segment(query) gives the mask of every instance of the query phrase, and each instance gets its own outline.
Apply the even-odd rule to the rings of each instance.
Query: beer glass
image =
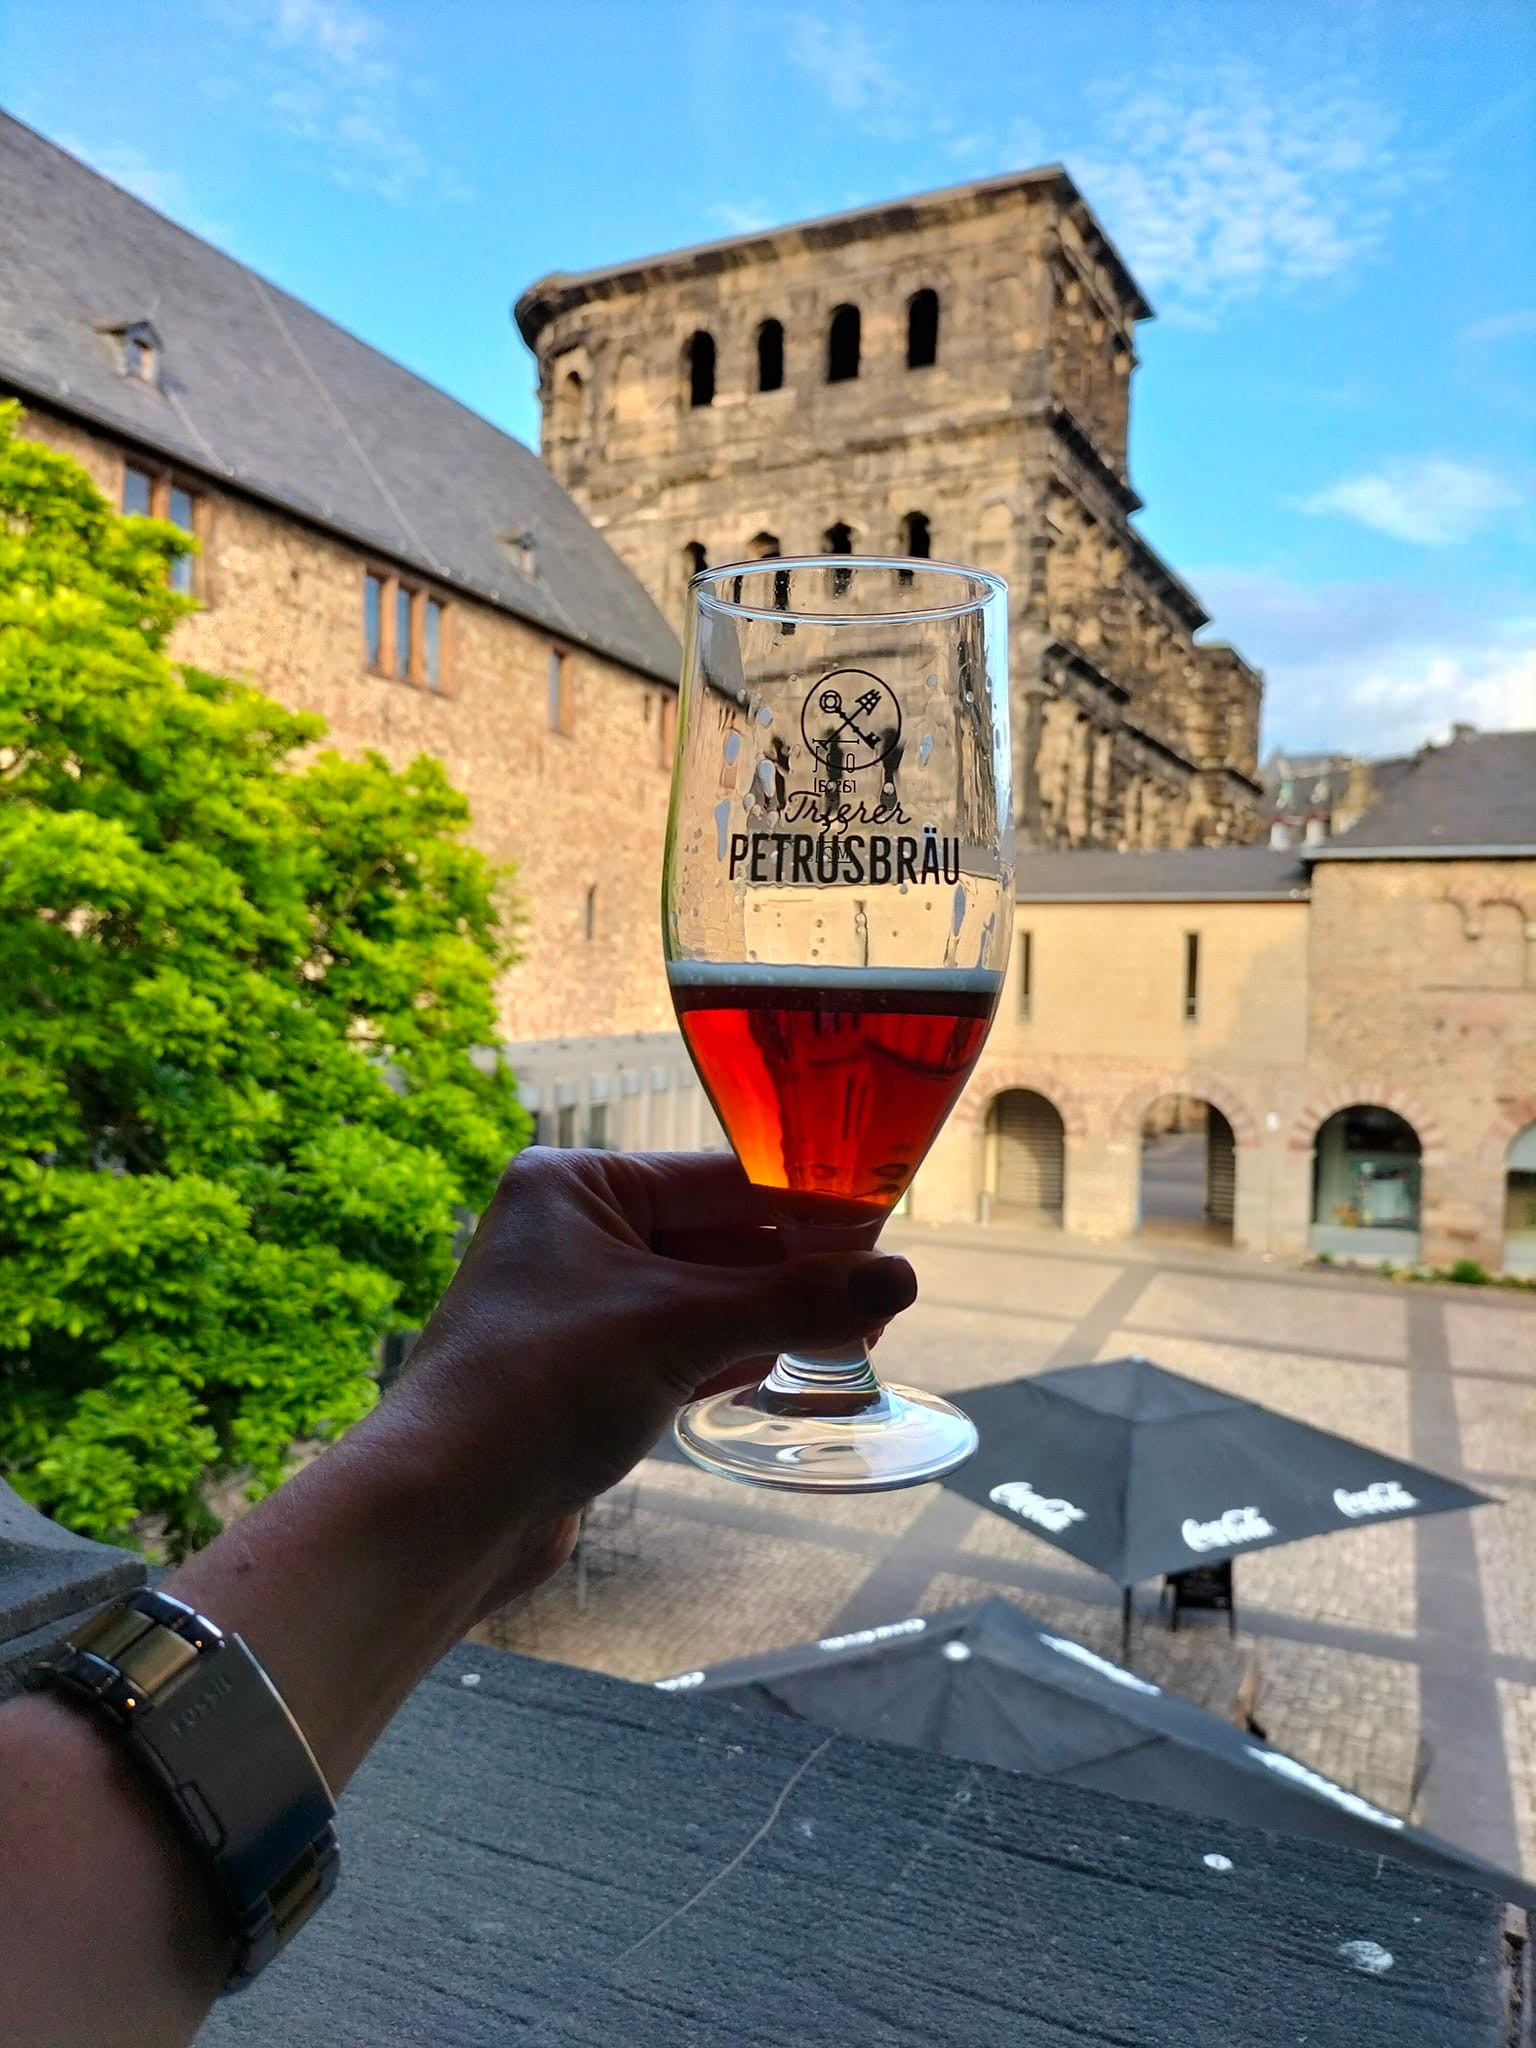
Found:
[[[981,1053],[1001,989],[1013,922],[1013,855],[1005,585],[982,571],[932,561],[829,557],[771,559],[704,571],[691,580],[663,889],[664,945],[672,1001],[698,1075],[751,1182],[771,1191],[777,1231],[792,1254],[868,1243],[906,1190]],[[879,1381],[862,1341],[833,1353],[783,1353],[761,1385],[695,1401],[677,1419],[677,1441],[690,1459],[719,1474],[797,1490],[874,1491],[933,1480],[966,1460],[977,1443],[970,1419],[940,1397]]]

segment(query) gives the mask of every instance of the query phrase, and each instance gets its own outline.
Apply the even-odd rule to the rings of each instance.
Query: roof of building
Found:
[[[529,449],[441,391],[119,188],[16,120],[0,113],[0,186],[5,190],[5,234],[0,237],[0,385],[77,416],[410,566],[650,675],[676,680],[680,657],[674,634],[641,585]],[[138,322],[152,322],[162,357],[156,384],[124,375],[120,334]],[[534,573],[523,572],[516,536],[533,536]]]
[[[1155,316],[1126,264],[1063,165],[1053,164],[844,210],[835,214],[740,233],[700,244],[573,273],[553,272],[531,284],[517,299],[513,315],[530,348],[551,316],[603,290],[634,290],[660,270],[680,275],[716,273],[730,264],[773,258],[785,244],[824,247],[878,233],[908,230],[919,225],[924,217],[941,218],[972,206],[986,207],[1012,192],[1030,188],[1055,189],[1064,207],[1079,207],[1093,243],[1116,278],[1137,321]]]
[[[1177,902],[1302,900],[1308,895],[1307,876],[1296,850],[1244,845],[1234,846],[1122,852],[1094,849],[1020,851],[1016,893],[1021,901],[1154,901]]]
[[[1378,778],[1379,798],[1362,818],[1345,832],[1302,850],[1306,861],[1380,858],[1536,855],[1536,730],[1484,734],[1465,727],[1445,746],[1425,749],[1408,763],[1382,763],[1389,773]]]

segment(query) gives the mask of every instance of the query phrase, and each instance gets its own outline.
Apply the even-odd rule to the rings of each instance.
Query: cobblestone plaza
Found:
[[[1238,1562],[1239,1635],[1198,1620],[1174,1636],[1156,1619],[1154,1586],[1141,1587],[1131,1661],[1139,1672],[1225,1715],[1255,1659],[1262,1686],[1256,1714],[1272,1741],[1325,1773],[1491,1859],[1536,1877],[1536,1304],[1522,1297],[1295,1270],[1173,1243],[1088,1247],[1005,1231],[908,1231],[887,1240],[914,1260],[923,1294],[880,1347],[886,1374],[942,1390],[1131,1353],[1483,1487],[1498,1506],[1360,1529],[1263,1551]],[[639,1470],[636,1514],[594,1569],[582,1614],[569,1570],[487,1632],[501,1646],[643,1680],[998,1593],[1107,1656],[1119,1655],[1119,1593],[1112,1584],[1027,1532],[936,1487],[864,1498],[766,1494],[655,1458]]]

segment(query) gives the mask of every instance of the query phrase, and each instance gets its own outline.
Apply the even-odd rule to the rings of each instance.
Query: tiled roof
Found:
[[[1132,901],[1302,900],[1307,894],[1307,877],[1296,851],[1263,846],[1226,847],[1120,852],[1093,849],[1020,851],[1017,864],[1017,896],[1024,901]]]
[[[1409,762],[1384,763],[1387,774],[1378,777],[1379,798],[1357,823],[1338,836],[1302,850],[1307,861],[1347,858],[1446,857],[1459,853],[1489,855],[1536,854],[1536,730],[1485,734],[1466,730],[1445,746],[1426,750]]]
[[[650,675],[676,680],[680,653],[671,629],[640,584],[528,448],[439,390],[106,180],[19,122],[0,113],[0,385],[95,422],[194,470],[228,482]],[[110,330],[151,321],[161,347],[160,381],[152,386],[122,374],[121,346]],[[523,573],[513,536],[534,536],[534,574]]]

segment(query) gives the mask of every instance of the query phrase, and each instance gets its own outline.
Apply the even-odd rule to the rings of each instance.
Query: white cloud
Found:
[[[840,14],[835,27],[825,19],[810,15],[790,17],[788,53],[793,64],[813,80],[834,110],[849,115],[876,114],[906,106],[910,90],[900,70],[880,53],[877,46],[859,22],[849,14]]]
[[[1536,307],[1512,310],[1468,325],[1460,330],[1458,337],[1461,341],[1473,343],[1496,342],[1536,333]]]
[[[912,84],[909,73],[882,52],[882,43],[890,44],[888,27],[872,36],[854,8],[839,10],[835,22],[807,13],[788,16],[787,56],[836,115],[869,135],[884,141],[907,142],[942,136],[951,126],[925,93]]]
[[[265,122],[313,149],[333,183],[399,204],[427,199],[463,202],[474,194],[453,168],[438,164],[418,138],[415,99],[421,95],[406,65],[387,52],[399,47],[400,31],[352,0],[264,0],[255,8],[239,0],[207,0],[233,31],[254,38],[258,48],[238,81],[230,75],[209,83],[219,96],[255,93]]]
[[[1444,458],[1432,457],[1387,463],[1381,470],[1343,479],[1298,501],[1298,509],[1310,514],[1343,516],[1391,537],[1427,546],[1449,546],[1466,542],[1521,506],[1524,494],[1505,477],[1492,470]]]
[[[1192,576],[1220,631],[1266,672],[1265,747],[1301,751],[1339,749],[1379,756],[1411,750],[1428,739],[1444,740],[1454,721],[1468,721],[1488,730],[1536,727],[1536,617],[1465,610],[1428,591],[1382,582],[1340,582],[1308,587],[1262,572],[1207,567]]]
[[[742,203],[720,202],[706,208],[707,217],[731,235],[752,233],[775,225],[780,217],[778,211],[762,200],[756,199]]]
[[[1142,280],[1173,317],[1207,323],[1214,307],[1275,284],[1294,285],[1331,276],[1367,258],[1382,236],[1391,202],[1424,168],[1407,163],[1393,144],[1394,118],[1345,89],[1272,92],[1243,64],[1159,71],[1148,82],[1111,85],[1097,94],[1096,145],[1067,159],[1074,177]]]

